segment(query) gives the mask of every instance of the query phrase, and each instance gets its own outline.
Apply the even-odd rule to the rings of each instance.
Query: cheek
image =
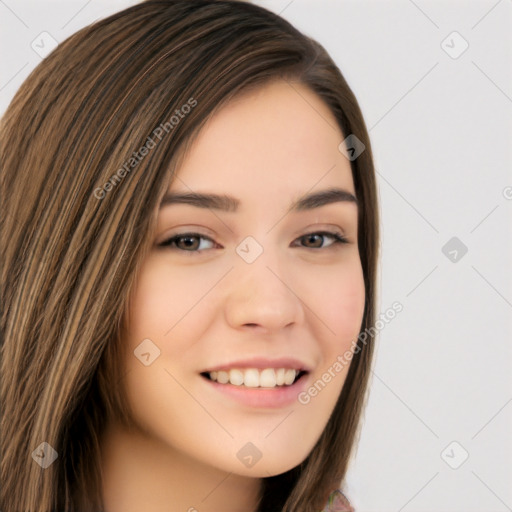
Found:
[[[191,336],[191,329],[199,331],[207,321],[208,313],[204,310],[209,300],[203,300],[209,289],[213,287],[218,279],[215,275],[207,274],[197,266],[193,271],[180,270],[165,265],[160,262],[149,259],[142,268],[130,302],[130,345],[137,344],[143,339],[148,338],[158,340],[157,344],[161,350],[171,350],[175,353],[185,349],[185,340]],[[184,329],[188,332],[187,336],[177,335]]]
[[[322,321],[324,335],[318,339],[329,340],[329,345],[338,350],[349,345],[352,340],[356,339],[359,333],[364,312],[365,300],[365,292],[363,272],[359,260],[351,264],[342,266],[335,270],[331,269],[316,276],[311,276],[311,281],[306,295],[309,307]]]

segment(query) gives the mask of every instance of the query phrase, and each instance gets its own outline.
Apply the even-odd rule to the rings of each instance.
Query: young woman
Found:
[[[378,205],[370,142],[357,100],[325,49],[275,14],[252,4],[230,0],[149,0],[88,26],[59,45],[25,81],[4,115],[1,126],[2,250],[2,445],[0,507],[3,511],[199,512],[353,510],[340,490],[357,437],[372,359],[373,345],[360,335],[374,323],[378,245]]]

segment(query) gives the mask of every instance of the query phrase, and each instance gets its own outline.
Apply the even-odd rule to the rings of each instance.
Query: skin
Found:
[[[262,477],[283,473],[303,461],[314,447],[334,408],[349,367],[345,366],[306,406],[298,402],[278,409],[247,407],[223,395],[199,375],[203,370],[241,358],[294,356],[312,367],[308,387],[318,380],[358,336],[364,309],[364,282],[357,242],[357,203],[336,202],[310,210],[286,213],[292,201],[305,194],[337,186],[355,195],[350,163],[337,147],[344,137],[327,105],[304,85],[279,80],[233,99],[209,120],[192,146],[169,190],[175,192],[206,192],[232,195],[241,201],[239,212],[227,212],[181,204],[166,205],[159,212],[152,247],[143,264],[130,303],[130,318],[124,383],[135,425],[131,432],[111,423],[102,438],[105,512],[149,511],[254,512]],[[250,265],[234,250],[250,234],[263,247],[263,253]],[[144,339],[150,339],[160,350],[160,356],[145,367],[133,353]],[[249,441],[263,454],[260,460],[249,469],[235,455]],[[179,246],[159,247],[160,243],[177,234],[196,232],[208,238],[193,239],[192,252],[181,239]],[[308,240],[305,234],[324,231],[340,231],[349,243],[335,244],[333,238],[318,236]]]

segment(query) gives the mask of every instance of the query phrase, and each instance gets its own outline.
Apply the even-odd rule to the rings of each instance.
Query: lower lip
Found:
[[[218,391],[247,406],[258,408],[268,408],[272,409],[285,407],[297,402],[297,397],[306,387],[308,378],[310,373],[304,375],[292,385],[286,386],[280,386],[272,388],[253,388],[228,384],[222,384],[202,376],[200,377]]]

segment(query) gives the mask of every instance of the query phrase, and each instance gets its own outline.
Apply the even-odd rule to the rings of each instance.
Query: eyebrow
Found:
[[[167,193],[161,201],[160,208],[175,204],[185,204],[201,208],[218,210],[228,212],[237,212],[240,205],[240,201],[232,196],[209,193],[192,193]],[[289,207],[288,212],[309,210],[321,207],[325,205],[337,202],[345,202],[358,204],[357,198],[351,193],[343,189],[337,188],[331,188],[313,193],[306,194],[293,201]]]

